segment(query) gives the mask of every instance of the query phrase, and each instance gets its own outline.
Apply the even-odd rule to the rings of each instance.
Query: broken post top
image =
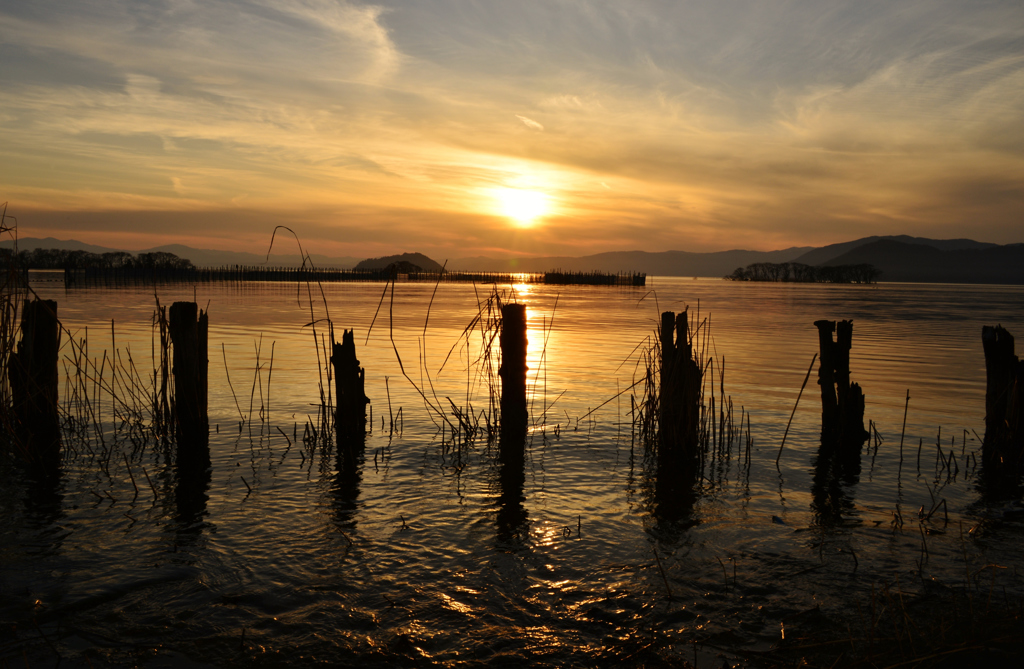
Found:
[[[22,343],[28,347],[44,345],[48,348],[59,347],[60,333],[60,326],[57,316],[57,302],[53,300],[44,300],[36,298],[32,300],[25,300],[22,315]],[[56,357],[56,348],[52,354]]]
[[[24,303],[26,310],[33,309],[45,309],[55,316],[57,309],[57,302],[54,300],[36,298],[31,300],[26,299]]]
[[[848,361],[849,351],[852,347],[853,320],[834,321],[824,319],[813,322],[818,330],[822,356],[827,361],[832,357],[833,353],[840,356]],[[840,363],[839,367],[847,366]],[[833,332],[836,336],[833,341]]]
[[[848,320],[836,321],[825,319],[821,319],[813,322],[815,326],[820,332],[825,331],[830,334],[834,332],[839,333],[839,336],[845,336],[848,332],[852,338],[853,320]]]
[[[663,352],[684,351],[687,358],[691,354],[688,329],[688,307],[678,314],[671,311],[663,312],[661,316],[661,327],[660,338]]]
[[[502,314],[503,323],[510,327],[525,326],[526,320],[526,306],[522,304],[513,303],[503,305],[501,310]]]
[[[983,326],[982,333],[983,346],[987,349],[994,347],[1000,350],[1008,350],[1012,355],[1014,350],[1014,337],[1005,329],[1000,325],[995,326]]]
[[[844,320],[836,323],[836,343],[841,349],[848,350],[852,348],[852,340],[853,322],[849,320]]]
[[[198,306],[195,302],[187,302],[181,301],[172,303],[170,310],[170,320],[172,325],[176,324],[196,323],[199,313]]]
[[[356,356],[356,352],[354,340],[354,329],[344,329],[341,344],[335,343],[332,357],[332,361],[337,365],[344,365],[352,367],[359,367],[359,361]]]

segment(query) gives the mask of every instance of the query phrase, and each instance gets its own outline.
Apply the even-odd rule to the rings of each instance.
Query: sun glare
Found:
[[[549,212],[549,197],[540,191],[509,188],[498,189],[496,194],[501,205],[502,213],[521,227],[528,227],[534,224],[538,218],[542,217]]]

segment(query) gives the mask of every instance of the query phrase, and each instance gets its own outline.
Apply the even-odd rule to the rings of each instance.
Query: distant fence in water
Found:
[[[235,265],[215,268],[96,268],[68,269],[64,271],[64,283],[69,286],[111,286],[165,283],[254,282],[383,282],[393,280],[415,282],[436,282],[517,283],[573,285],[646,286],[646,273],[569,272],[560,270],[541,273],[535,272],[516,273],[498,272],[461,272],[457,271],[396,273],[388,269],[362,270],[329,268],[273,267]]]

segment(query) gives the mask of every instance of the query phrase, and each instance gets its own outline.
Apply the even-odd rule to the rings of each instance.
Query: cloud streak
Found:
[[[527,117],[520,115],[516,115],[516,118],[520,120],[524,125],[532,130],[543,132],[544,130],[544,126],[537,122]]]

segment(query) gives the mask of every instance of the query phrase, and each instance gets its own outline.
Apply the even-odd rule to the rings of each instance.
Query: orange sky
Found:
[[[0,155],[0,201],[8,200],[23,237],[51,236],[134,250],[166,243],[264,252],[275,224],[290,225],[315,252],[360,257],[412,251],[440,257],[507,254],[574,255],[625,249],[694,251],[820,245],[875,234],[973,238],[997,243],[1024,242],[1024,4],[1016,2],[628,2],[348,2],[332,0],[3,2],[0,6]]]

